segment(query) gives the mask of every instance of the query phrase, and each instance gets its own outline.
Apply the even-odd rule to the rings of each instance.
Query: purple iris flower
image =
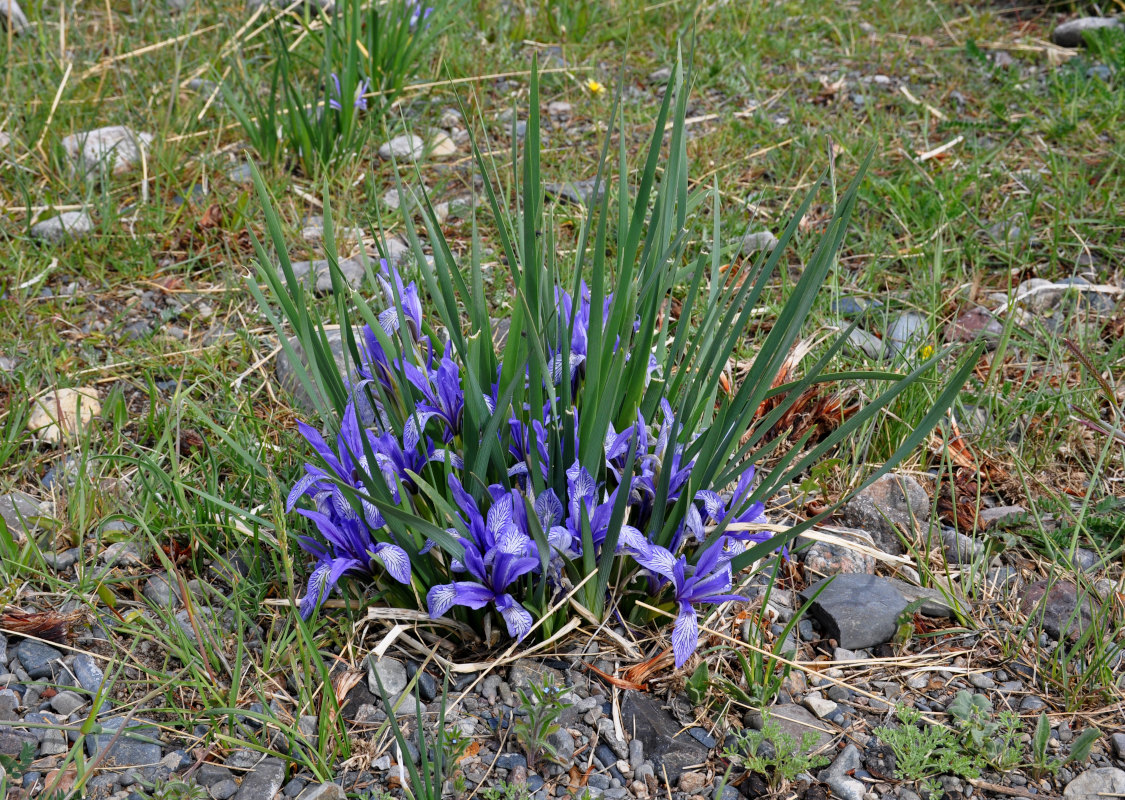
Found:
[[[519,556],[529,556],[536,553],[534,541],[517,523],[516,508],[524,503],[518,492],[507,492],[497,486],[487,515],[483,514],[474,498],[464,488],[456,474],[450,474],[448,482],[452,495],[460,511],[459,517],[469,534],[469,538],[478,549],[485,565],[491,565],[497,556],[502,553]],[[456,562],[453,566],[455,571],[462,571],[466,565]]]
[[[739,511],[751,493],[755,469],[752,465],[742,473],[728,505],[720,495],[713,491],[703,490],[696,493],[695,499],[703,503],[704,515],[700,514],[698,507],[694,503],[689,507],[684,526],[690,530],[698,541],[703,541],[706,534],[704,525],[707,521],[721,528],[727,537],[738,544],[740,551],[750,545],[768,541],[772,536],[772,532],[767,530],[753,530],[753,526],[768,522],[762,502],[755,502]],[[728,529],[733,525],[738,527],[733,530]]]
[[[557,286],[555,290],[555,301],[559,319],[558,323],[564,336],[570,333],[569,356],[569,371],[572,391],[576,391],[584,374],[588,351],[588,341],[591,307],[591,296],[585,281],[581,281],[577,309],[571,295]],[[563,378],[563,357],[560,345],[547,347],[550,360],[552,382],[557,385]],[[606,317],[608,317],[608,299],[607,297]]]
[[[427,602],[431,619],[441,617],[454,606],[459,605],[478,610],[492,603],[504,618],[509,634],[517,640],[522,640],[531,630],[533,620],[529,612],[506,591],[516,580],[537,568],[540,561],[536,558],[512,554],[508,552],[496,552],[490,566],[486,563],[481,551],[472,540],[461,538],[465,553],[463,568],[476,580],[470,581],[459,581],[432,587],[427,594]]]
[[[399,327],[398,307],[401,305],[406,325],[412,339],[416,342],[421,341],[422,311],[418,287],[414,281],[405,286],[397,269],[389,267],[385,259],[380,259],[380,268],[376,275],[388,307],[378,315],[379,326],[389,338],[394,336]],[[354,388],[360,389],[363,381],[377,381],[386,391],[393,388],[396,374],[388,357],[375,332],[365,324],[363,331],[363,340],[360,350],[360,362],[356,370],[361,380]]]
[[[376,532],[386,527],[386,522],[375,506],[364,497],[369,493],[364,480],[371,475],[364,452],[364,441],[374,451],[379,439],[359,426],[354,404],[348,404],[335,449],[329,446],[319,432],[304,423],[299,423],[299,430],[326,464],[327,469],[310,464],[305,464],[306,474],[294,486],[287,499],[287,511],[291,511],[302,497],[311,496],[316,510],[299,509],[298,513],[313,521],[324,541],[306,536],[298,538],[302,549],[317,557],[318,565],[310,577],[305,597],[301,600],[300,611],[306,620],[323,602],[342,576],[349,574],[375,576],[380,565],[397,581],[408,584],[411,579],[410,562],[404,550],[396,544],[376,538]],[[348,486],[360,496],[361,513],[357,511],[341,488],[341,484]],[[393,539],[388,529],[386,536]],[[388,487],[397,492],[397,486]]]
[[[368,89],[368,83],[367,79],[362,79],[355,89],[353,101],[353,108],[357,110],[367,110],[367,102],[364,96]],[[330,76],[334,86],[333,96],[329,98],[329,107],[337,111],[342,111],[342,91],[338,75],[333,72]]]
[[[678,611],[672,634],[672,642],[676,668],[681,668],[698,646],[698,617],[695,606],[703,603],[712,604],[748,599],[740,595],[730,594],[733,579],[730,564],[733,554],[727,546],[727,537],[721,537],[702,553],[696,565],[690,568],[684,555],[677,558],[666,548],[650,544],[632,552],[633,559],[644,568],[673,584]]]
[[[616,488],[602,502],[598,502],[599,486],[589,472],[576,461],[567,471],[567,516],[564,524],[554,524],[548,530],[548,539],[552,546],[562,554],[574,557],[581,554],[583,543],[582,515],[588,520],[592,543],[596,549],[600,549],[609,535],[610,523],[618,492],[622,487],[629,492],[628,482]],[[628,551],[646,541],[642,533],[634,526],[622,524],[618,535],[617,552]]]
[[[412,281],[408,284],[404,285],[401,275],[396,268],[389,267],[385,259],[380,259],[380,268],[376,275],[384,296],[388,308],[379,314],[378,319],[380,325],[389,336],[394,334],[399,326],[398,308],[400,304],[411,336],[416,341],[420,339],[422,324],[422,310],[419,292],[416,282]]]
[[[459,366],[448,356],[448,347],[435,372],[424,370],[410,363],[403,363],[404,376],[421,394],[423,399],[416,404],[416,412],[406,423],[406,427],[416,435],[423,431],[430,420],[436,419],[443,423],[442,441],[448,443],[461,434],[465,400],[461,385]],[[486,405],[490,402],[486,396]]]
[[[424,6],[422,0],[410,0],[408,7],[410,10],[410,17],[409,24],[412,29],[416,29],[420,23],[426,23],[425,27],[429,27],[427,21],[434,10],[433,8]]]

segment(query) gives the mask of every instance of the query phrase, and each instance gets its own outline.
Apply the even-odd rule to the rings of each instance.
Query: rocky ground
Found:
[[[86,738],[87,758],[101,770],[85,787],[89,797],[143,797],[136,789],[175,778],[204,787],[213,798],[332,797],[392,788],[402,756],[386,728],[379,681],[391,699],[405,698],[398,710],[409,736],[419,712],[432,745],[439,707],[444,703],[444,730],[463,737],[447,790],[466,796],[475,789],[523,784],[535,798],[579,794],[611,798],[709,798],[732,762],[726,749],[739,747],[738,729],[762,727],[762,715],[724,687],[723,678],[753,695],[755,688],[721,648],[708,656],[710,680],[689,699],[683,675],[659,667],[668,654],[660,642],[630,640],[635,633],[621,628],[615,637],[591,635],[504,667],[455,671],[443,702],[439,668],[418,671],[417,649],[354,660],[330,658],[343,726],[358,745],[328,784],[289,761],[209,739],[206,724],[191,732],[170,729],[130,702],[123,708],[101,692],[118,663],[112,654],[122,643],[96,624],[77,627],[73,647],[12,635],[3,640],[0,751],[14,757],[27,745],[35,757],[19,779],[29,796],[45,785],[66,786],[67,775],[54,768],[84,727],[96,722],[99,732]],[[1125,779],[1125,742],[1120,701],[1107,704],[1080,692],[1068,701],[1046,669],[1051,651],[1070,646],[1119,599],[1120,563],[1104,564],[1089,550],[1074,553],[1078,582],[1044,579],[1041,566],[1014,547],[992,556],[982,543],[938,524],[932,531],[931,550],[943,550],[952,568],[939,588],[919,589],[919,574],[898,551],[924,552],[918,520],[927,519],[931,502],[924,477],[899,474],[882,479],[847,504],[840,527],[819,528],[781,567],[783,579],[773,585],[760,573],[746,589],[754,601],[727,606],[706,623],[706,644],[766,643],[792,666],[766,708],[785,733],[814,733],[807,749],[830,759],[826,767],[803,772],[785,787],[785,796],[916,799],[919,787],[896,771],[894,756],[875,729],[896,724],[895,708],[914,708],[938,725],[954,724],[945,711],[960,690],[987,698],[994,712],[1014,711],[1026,721],[1050,712],[1049,757],[1061,760],[1082,730],[1092,725],[1102,730],[1086,761],[1036,776],[1028,753],[1029,733],[1016,734],[1013,768],[985,771],[977,778],[937,774],[944,797],[1098,797],[1120,791]],[[258,718],[264,706],[250,703],[234,722],[247,741],[299,761],[295,748],[316,748],[320,719],[299,714],[281,677],[268,690],[270,720],[288,720],[297,738]],[[192,618],[164,573],[144,580],[144,598],[170,610],[185,636],[196,637],[196,623],[228,635],[239,626],[235,619]],[[524,697],[545,684],[560,687],[558,729],[544,737],[554,755],[517,733],[518,723],[537,711]],[[767,796],[771,788],[733,761],[723,798]],[[105,571],[138,573],[145,556],[129,545],[102,554]],[[27,520],[37,509],[30,498],[10,494],[4,498],[6,518],[14,502]],[[63,578],[75,568],[75,552],[54,553],[53,566]],[[224,587],[222,575],[188,585],[193,596]],[[999,507],[987,515],[993,526],[1020,515],[1021,509]],[[1108,651],[1106,669],[1122,675],[1120,644]],[[242,641],[260,650],[265,632],[251,624]]]

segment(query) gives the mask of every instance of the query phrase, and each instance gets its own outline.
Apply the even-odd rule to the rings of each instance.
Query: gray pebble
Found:
[[[69,211],[61,213],[57,216],[38,222],[30,227],[29,233],[33,238],[52,243],[60,243],[69,239],[78,239],[91,232],[94,228],[93,219],[84,211]]]
[[[1047,708],[1047,704],[1040,699],[1034,696],[1027,696],[1020,702],[1019,709],[1022,711],[1038,711]]]
[[[967,678],[968,682],[975,688],[985,690],[995,688],[995,682],[992,677],[985,673],[970,673]]]
[[[225,779],[210,786],[209,791],[210,796],[216,800],[227,800],[234,795],[238,789],[238,785],[233,779]]]

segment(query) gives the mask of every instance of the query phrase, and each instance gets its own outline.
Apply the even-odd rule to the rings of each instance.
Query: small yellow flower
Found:
[[[594,79],[588,79],[584,85],[593,96],[599,96],[606,92],[606,87]]]
[[[920,349],[920,354],[923,360],[928,359],[933,355],[934,349],[932,345],[927,345]]]

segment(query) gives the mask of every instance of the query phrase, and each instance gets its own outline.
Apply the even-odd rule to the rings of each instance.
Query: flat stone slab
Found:
[[[654,762],[656,774],[662,778],[665,773],[670,784],[675,785],[686,769],[706,762],[709,756],[708,749],[682,729],[660,702],[649,695],[629,690],[622,705],[622,721],[626,734],[642,742],[644,755]]]
[[[153,722],[141,719],[133,719],[126,724],[125,717],[113,717],[101,721],[103,732],[86,738],[90,759],[97,758],[108,748],[108,752],[102,764],[106,766],[116,766],[120,767],[148,765],[159,763],[163,756],[163,748],[159,741],[159,731]]]
[[[297,408],[309,415],[315,414],[317,407],[298,377],[298,368],[294,366],[286,352],[282,350],[277,356],[275,374],[279,383],[291,396]],[[348,380],[354,380],[356,376],[355,367],[351,360],[350,354],[345,353],[346,347],[339,327],[325,331],[328,344],[339,374],[346,375]],[[309,359],[298,337],[294,336],[289,341],[302,368],[307,370],[309,366]],[[356,328],[352,330],[358,344],[363,341],[363,328]]]
[[[273,797],[279,791],[285,780],[286,773],[284,763],[279,759],[270,757],[264,759],[254,767],[252,771],[243,778],[238,790],[234,796],[235,800],[265,800]]]
[[[1108,796],[1119,796],[1125,792],[1125,771],[1117,768],[1098,768],[1082,773],[1071,781],[1066,787],[1063,794],[1064,800],[1104,800]]]
[[[895,635],[899,616],[908,604],[902,593],[886,579],[872,575],[848,573],[819,581],[801,592],[802,599],[807,600],[815,595],[818,590],[824,587],[811,606],[811,613],[820,623],[827,637],[836,640],[839,647],[854,650],[870,647],[890,641]]]
[[[810,750],[801,749],[806,753],[824,746],[834,738],[836,732],[826,723],[818,719],[808,710],[802,706],[794,704],[781,704],[766,709],[766,713],[771,721],[777,724],[782,733],[790,735],[799,745],[806,733],[813,733],[817,737]],[[760,729],[759,723],[754,726]]]

